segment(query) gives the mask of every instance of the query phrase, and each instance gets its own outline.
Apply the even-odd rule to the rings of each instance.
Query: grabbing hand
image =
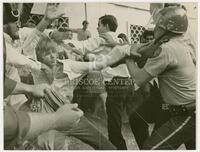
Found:
[[[78,107],[78,104],[66,104],[64,105],[57,110],[54,114],[55,118],[55,129],[59,130],[60,131],[64,130],[68,130],[77,125],[80,119],[83,115],[82,109],[81,111]]]
[[[114,47],[119,44],[120,45],[119,43],[115,41],[111,35],[107,33],[103,33],[99,35],[101,38],[105,39],[106,43],[105,44],[101,44],[108,47]]]
[[[40,98],[44,97],[44,90],[48,88],[49,88],[51,87],[47,84],[39,84],[37,85],[31,85],[30,87],[30,91],[29,91],[31,95],[34,95],[32,96]]]
[[[42,70],[45,74],[45,75],[47,78],[49,82],[49,84],[51,84],[54,78],[53,75],[52,69],[50,69],[47,65],[43,64],[41,64],[41,72]]]
[[[153,43],[155,42],[151,42],[149,43],[148,43],[144,45],[138,49],[138,53],[140,53],[143,57],[148,58],[149,58],[159,55],[161,51],[161,49],[159,49],[161,44],[161,42],[159,42],[155,44]]]
[[[130,57],[136,58],[141,57],[141,55],[138,51],[139,49],[142,45],[138,44],[132,44],[130,50]]]
[[[58,13],[58,9],[59,3],[48,3],[46,7],[45,14],[45,19],[52,21],[64,15],[64,13]]]

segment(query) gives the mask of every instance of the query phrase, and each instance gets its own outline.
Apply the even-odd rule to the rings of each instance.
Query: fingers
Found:
[[[66,104],[61,107],[66,108],[69,110],[69,109],[72,110],[71,113],[73,110],[74,114],[76,114],[78,117],[79,119],[82,115],[83,117],[83,111],[82,110],[78,108],[78,104]]]
[[[81,118],[84,114],[83,111],[79,109],[79,111],[76,111],[77,114],[80,120],[80,116]]]
[[[78,108],[78,104],[74,103],[76,104],[69,104],[69,107],[73,109],[74,108]]]

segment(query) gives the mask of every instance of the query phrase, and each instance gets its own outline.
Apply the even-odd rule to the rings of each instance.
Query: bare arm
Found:
[[[74,33],[78,33],[80,29],[78,28],[73,28],[65,27],[66,30],[71,31]]]
[[[7,141],[14,140],[18,136],[18,142],[20,142],[19,140],[30,139],[32,139],[36,137],[42,133],[47,131],[50,130],[55,129],[60,131],[64,130],[66,131],[77,125],[78,121],[79,122],[80,118],[83,114],[83,112],[79,109],[77,104],[66,104],[58,109],[55,113],[33,113],[29,112],[29,113],[22,111],[15,111],[13,108],[9,107],[4,107],[4,140]],[[8,146],[7,143],[6,141],[4,146]]]

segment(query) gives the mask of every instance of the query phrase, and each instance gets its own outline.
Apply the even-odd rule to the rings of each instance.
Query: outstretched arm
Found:
[[[9,107],[4,107],[4,134],[5,148],[11,141],[15,140],[16,142],[16,143],[26,139],[32,139],[36,137],[42,133],[47,131],[50,130],[55,129],[60,131],[64,130],[66,131],[70,129],[75,126],[79,122],[80,118],[83,114],[83,112],[79,109],[77,104],[66,104],[58,109],[55,113],[50,113],[46,114],[42,113],[33,113],[21,111],[15,111],[13,108]],[[16,136],[18,138],[16,141]]]

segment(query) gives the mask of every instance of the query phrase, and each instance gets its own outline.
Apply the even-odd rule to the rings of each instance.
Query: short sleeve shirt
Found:
[[[162,49],[161,53],[158,56],[148,59],[147,62],[144,67],[144,70],[148,73],[153,77],[154,77],[158,76],[158,80],[161,94],[163,98],[164,101],[169,104],[176,105],[182,105],[187,104],[193,102],[196,98],[196,67],[194,64],[190,53],[192,48],[187,44],[184,42],[184,38],[182,37],[178,37],[174,38],[172,38],[169,42],[162,44],[160,49]]]

